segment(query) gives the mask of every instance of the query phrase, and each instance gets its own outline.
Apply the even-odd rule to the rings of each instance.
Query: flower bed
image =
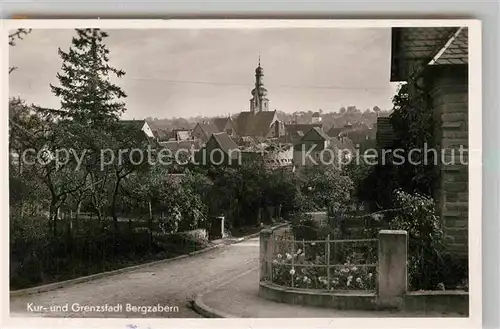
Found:
[[[270,264],[271,272],[270,279],[271,283],[287,287],[330,291],[357,290],[371,291],[376,289],[376,239],[352,240],[297,241],[290,239],[290,235],[285,235],[275,241],[273,258],[267,260]]]

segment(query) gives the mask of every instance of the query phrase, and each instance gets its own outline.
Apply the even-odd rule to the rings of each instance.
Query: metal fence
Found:
[[[378,239],[353,239],[335,240],[327,236],[325,240],[296,240],[290,230],[289,229],[279,232],[270,232],[261,242],[265,250],[261,251],[261,259],[265,264],[262,269],[263,280],[280,286],[318,290],[333,291],[355,290],[368,291],[375,291],[377,283],[377,273]]]

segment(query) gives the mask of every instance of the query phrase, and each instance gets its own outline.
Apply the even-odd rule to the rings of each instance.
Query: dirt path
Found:
[[[259,239],[255,238],[235,244],[216,249],[196,256],[131,272],[116,275],[40,294],[10,298],[11,316],[81,317],[150,317],[183,318],[202,317],[190,308],[189,301],[193,300],[195,295],[230,280],[240,274],[258,266]],[[147,308],[132,310],[131,306],[139,307],[145,306]],[[153,308],[158,305],[163,306],[163,311]],[[84,310],[83,306],[89,306],[95,308]]]

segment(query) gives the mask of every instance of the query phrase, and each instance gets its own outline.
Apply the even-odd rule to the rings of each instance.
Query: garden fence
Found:
[[[332,239],[328,235],[325,240],[296,240],[288,228],[276,231],[271,231],[261,239],[261,258],[263,262],[261,276],[263,280],[280,286],[298,288],[334,291],[351,290],[376,291],[377,275],[378,239],[346,239],[340,240]]]

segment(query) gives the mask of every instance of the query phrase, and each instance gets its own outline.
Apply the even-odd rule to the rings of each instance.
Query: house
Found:
[[[376,144],[376,137],[377,129],[369,126],[361,122],[354,123],[348,123],[342,127],[332,127],[326,134],[332,138],[338,137],[341,133],[350,138],[349,139],[353,142],[355,146],[358,146],[361,151],[371,148],[375,148]]]
[[[215,118],[211,121],[216,127],[219,133],[220,132],[224,132],[230,136],[231,137],[235,138],[236,136],[236,128],[235,124],[229,115],[228,117],[220,118]]]
[[[324,150],[328,149],[330,145],[330,138],[323,130],[318,127],[313,127],[303,136],[299,143],[295,144],[294,149],[294,164],[298,166],[310,165],[322,161],[321,155],[325,154]],[[314,161],[309,161],[310,159],[314,159]]]
[[[148,121],[148,123],[157,142],[169,140],[171,137],[171,131],[165,127],[163,127],[160,125],[158,125],[157,121]]]
[[[154,136],[158,142],[163,141],[170,139],[170,133],[168,130],[159,128],[157,129],[156,129],[152,127],[152,131]]]
[[[468,254],[468,166],[460,163],[447,164],[451,157],[451,151],[457,151],[461,146],[468,149],[468,29],[464,27],[409,27],[405,28],[392,28],[392,39],[391,82],[407,82],[410,95],[415,94],[416,90],[427,90],[431,106],[419,109],[433,111],[435,144],[438,152],[445,151],[446,162],[439,163],[437,167],[439,175],[433,196],[437,203],[436,210],[442,221],[444,229],[446,246],[449,252],[465,258]]]
[[[323,130],[318,127],[314,127],[307,131],[306,133],[302,138],[299,144],[296,145],[296,150],[305,148],[308,150],[315,147],[315,150],[322,150],[328,147],[330,142],[330,138]]]
[[[194,140],[172,141],[166,141],[160,142],[158,143],[161,148],[164,148],[169,150],[173,153],[179,151],[179,150],[184,151],[199,150],[201,147],[201,142],[202,141],[193,139]]]
[[[284,125],[285,135],[285,142],[289,143],[296,144],[303,138],[308,131],[315,127],[322,129],[322,125],[321,123],[309,124],[300,124],[294,123],[296,124],[286,124]]]
[[[189,140],[179,141],[173,140],[175,141],[168,141],[158,142],[159,147],[159,151],[163,150],[161,160],[167,163],[174,163],[182,165],[187,164],[195,155],[197,151],[201,149],[201,140]]]
[[[308,131],[299,143],[294,146],[293,162],[296,167],[322,164],[325,165],[339,165],[339,160],[343,160],[341,163],[345,164],[355,156],[356,148],[352,140],[344,132],[333,138],[327,135],[324,131],[317,127],[315,127]]]
[[[251,147],[260,145],[266,142],[267,139],[265,137],[257,136],[243,136],[236,139],[237,144],[242,147]]]
[[[241,152],[238,147],[238,146],[228,134],[224,132],[213,133],[203,148],[202,148],[195,154],[196,164],[207,165],[234,165],[241,164]]]
[[[289,167],[293,167],[293,159],[294,149],[292,144],[288,143],[279,143],[263,143],[245,148],[241,149],[242,160],[243,162],[248,161],[257,161],[261,163],[265,169],[273,170],[278,168]]]
[[[264,168],[269,169],[275,169],[285,167],[289,167],[293,166],[293,162],[294,146],[291,144],[285,144],[280,143],[276,144],[272,144],[268,146],[264,149],[262,162],[263,161]]]
[[[321,122],[322,120],[321,113],[319,112],[314,112],[312,116],[311,123],[313,124],[317,124]]]
[[[394,139],[394,133],[390,121],[390,117],[377,117],[377,126],[376,141],[378,149],[391,149]]]
[[[138,131],[139,131],[143,132],[145,136],[149,139],[156,139],[155,134],[154,136],[153,131],[150,126],[146,120],[121,120],[119,121],[122,125],[131,127]]]
[[[194,138],[199,139],[203,142],[201,143],[206,143],[214,133],[218,133],[219,131],[216,125],[212,122],[207,121],[203,121],[198,123],[193,130],[192,134]]]
[[[176,140],[177,141],[185,141],[194,139],[193,136],[193,131],[189,129],[174,129],[172,132],[172,139]]]

